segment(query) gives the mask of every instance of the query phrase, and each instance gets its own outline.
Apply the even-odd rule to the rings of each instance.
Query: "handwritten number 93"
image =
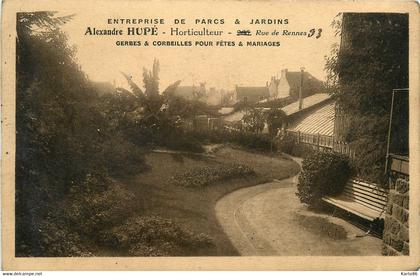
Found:
[[[308,37],[311,37],[315,35],[316,32],[316,34],[315,38],[318,39],[320,36],[321,38],[322,29],[320,28],[317,30],[313,28],[313,29],[310,30],[308,34]]]

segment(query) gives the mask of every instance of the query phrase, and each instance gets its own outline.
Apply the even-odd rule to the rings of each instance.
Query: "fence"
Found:
[[[296,140],[298,144],[302,143],[308,145],[317,150],[324,151],[334,151],[349,156],[350,158],[354,158],[355,152],[349,144],[342,143],[335,140],[333,136],[317,134],[301,133],[299,130],[298,132],[289,130],[288,133],[296,137]]]

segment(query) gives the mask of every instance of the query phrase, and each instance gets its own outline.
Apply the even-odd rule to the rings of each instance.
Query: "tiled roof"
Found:
[[[218,110],[220,114],[224,115],[227,114],[231,113],[232,112],[234,108],[232,107],[223,107]]]
[[[264,98],[270,97],[269,96],[269,91],[267,86],[259,87],[243,87],[237,86],[236,89],[236,96],[238,100],[243,100],[244,97],[247,97],[247,101],[250,102],[256,102]]]
[[[330,95],[325,93],[318,93],[320,94],[315,94],[311,96],[304,98],[303,101],[302,109],[305,109],[322,102],[330,98]],[[299,111],[299,101],[297,101],[282,108],[282,109],[288,116],[293,114]]]
[[[316,134],[332,136],[334,128],[334,116],[335,112],[334,103],[332,102],[310,113],[302,119],[297,122],[292,126],[289,129],[293,131],[300,131],[301,133],[312,134]]]
[[[303,97],[307,97],[316,93],[319,93],[326,89],[325,88],[323,82],[319,80],[307,72],[303,72],[303,87],[302,91]],[[298,97],[301,76],[301,72],[297,72],[289,71],[286,74],[286,78],[289,84],[291,91],[290,90],[290,95],[296,98]]]
[[[323,93],[321,94],[317,94],[307,97],[303,99],[303,109],[309,108],[313,106],[329,99],[331,95]],[[240,121],[243,117],[245,115],[245,111],[242,110],[226,116],[224,118],[225,121],[232,122]],[[298,101],[297,101],[293,103],[282,108],[282,109],[288,116],[293,114],[299,111],[299,105]],[[266,111],[270,109],[271,108],[262,108],[260,109]]]
[[[242,120],[243,116],[245,115],[245,111],[238,111],[234,113],[226,116],[223,118],[225,121],[232,122],[236,122]]]

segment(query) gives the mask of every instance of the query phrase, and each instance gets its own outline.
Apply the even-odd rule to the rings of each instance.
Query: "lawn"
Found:
[[[213,245],[205,247],[191,247],[188,252],[179,252],[180,255],[209,256],[228,256],[239,255],[224,233],[215,216],[214,207],[219,198],[239,188],[255,185],[274,179],[282,179],[294,175],[299,169],[298,165],[288,158],[279,154],[263,154],[246,151],[228,146],[221,146],[212,151],[210,155],[195,155],[184,153],[175,153],[151,152],[146,155],[146,162],[150,166],[150,170],[124,182],[125,187],[133,192],[140,207],[137,214],[148,216],[157,216],[170,219],[180,225],[196,233],[204,233],[212,239]],[[195,171],[208,169],[213,171],[222,166],[238,166],[238,164],[251,168],[256,173],[246,174],[239,178],[233,178],[201,187],[186,187],[176,184],[175,178]]]

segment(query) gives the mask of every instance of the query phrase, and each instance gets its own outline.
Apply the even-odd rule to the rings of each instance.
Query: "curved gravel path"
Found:
[[[333,256],[348,255],[352,256],[363,255],[381,255],[382,240],[369,236],[359,238],[355,235],[362,235],[363,231],[341,219],[323,214],[318,214],[307,210],[305,206],[301,204],[295,194],[296,190],[297,176],[279,181],[274,181],[256,186],[240,189],[225,196],[218,201],[215,208],[217,218],[231,241],[241,255],[252,256],[272,256],[276,255],[291,256],[313,255],[318,256]],[[300,163],[299,159],[293,159]]]

